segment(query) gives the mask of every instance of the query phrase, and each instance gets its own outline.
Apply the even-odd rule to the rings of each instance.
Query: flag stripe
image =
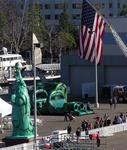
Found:
[[[80,54],[81,58],[85,58],[85,59],[90,61],[93,62],[95,61],[95,57],[96,59],[97,64],[101,62],[100,61],[102,57],[103,42],[102,40],[103,38],[106,25],[106,24],[104,20],[95,10],[86,0],[83,0],[82,17],[81,25],[80,30]]]
[[[83,42],[83,47],[86,47],[87,45],[87,43],[85,39],[89,40],[88,39],[89,37],[87,28],[85,26],[83,27],[84,31]],[[83,59],[85,56],[87,51],[85,50],[87,49],[83,49],[84,53],[83,54]]]
[[[96,50],[97,56],[96,54],[97,63],[97,65],[100,59],[100,53],[102,49],[101,50],[102,45],[101,47],[102,43],[101,34],[101,29],[103,28],[100,28],[100,31],[98,27],[99,26],[103,27],[100,25],[102,25],[102,21],[101,17],[98,16],[98,25],[96,27],[97,33],[97,43]]]

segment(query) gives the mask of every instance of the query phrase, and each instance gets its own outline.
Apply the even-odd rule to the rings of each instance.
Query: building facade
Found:
[[[34,2],[39,4],[41,6],[42,10],[42,15],[43,15],[45,20],[47,24],[54,25],[58,25],[59,23],[59,17],[63,10],[64,6],[64,4],[67,4],[67,9],[69,16],[71,22],[77,26],[81,25],[80,24],[81,16],[82,4],[82,0],[33,0]],[[127,5],[127,0],[89,0],[93,6],[94,6],[100,11],[103,16],[108,17],[115,17],[120,16],[120,12],[124,5]]]
[[[107,27],[107,29],[104,38],[104,48],[103,52],[102,61],[100,65],[98,65],[98,78],[99,96],[103,95],[102,94],[102,90],[105,85],[127,85],[127,58],[123,55],[122,51],[118,46],[115,41],[111,33]],[[93,83],[95,83],[95,64],[91,63],[90,62],[80,58],[78,55],[78,49],[76,53],[76,54],[69,56],[64,56],[62,57],[61,70],[61,74],[62,80],[69,88],[70,86],[71,96],[80,98],[84,96],[83,94],[83,90],[84,84]],[[108,19],[108,20],[116,30],[126,45],[127,43],[127,27],[126,29],[127,18],[123,18],[119,17],[121,18],[113,18]]]
[[[59,19],[60,15],[63,11],[65,4],[66,4],[68,15],[69,13],[69,18],[72,23],[77,26],[81,25],[80,24],[81,17],[82,5],[82,1],[84,0],[11,0],[11,2],[16,2],[14,3],[18,6],[16,7],[22,7],[23,10],[24,6],[23,3],[26,5],[34,3],[39,4],[41,9],[42,9],[42,14],[47,25],[55,26],[59,24]],[[127,0],[89,0],[90,3],[105,17],[116,17],[120,16],[120,13],[124,5],[127,5]],[[18,5],[19,3],[20,5],[20,6]]]

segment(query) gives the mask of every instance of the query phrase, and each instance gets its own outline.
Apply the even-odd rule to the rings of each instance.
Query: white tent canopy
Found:
[[[0,100],[0,113],[2,116],[0,117],[4,117],[12,113],[12,105],[7,103],[8,102],[5,102],[1,97]]]

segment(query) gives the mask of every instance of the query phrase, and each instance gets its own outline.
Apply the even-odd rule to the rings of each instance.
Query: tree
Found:
[[[28,27],[29,32],[26,41],[27,39],[27,43],[29,43],[33,40],[31,39],[32,37],[32,33],[36,33],[35,34],[37,37],[40,43],[43,43],[43,47],[44,45],[43,50],[45,51],[49,51],[49,29],[46,25],[44,21],[44,19],[42,15],[43,12],[42,11],[40,5],[36,4],[31,4],[33,5],[30,5],[28,13],[28,25],[29,29]],[[29,45],[31,45],[30,43]]]
[[[60,16],[59,21],[60,30],[63,31],[69,32],[69,27],[70,25],[69,20],[69,16],[67,12],[67,7],[68,7],[66,3],[64,3],[64,7],[63,11]]]
[[[4,0],[4,2],[2,1],[0,1],[0,43],[2,45],[8,45],[8,47],[13,47],[13,48],[17,54],[18,53],[26,49],[31,49],[32,45],[31,46],[32,40],[32,33],[34,32],[37,36],[40,42],[43,42],[43,32],[45,32],[45,26],[43,21],[42,14],[40,6],[36,4],[32,5],[29,5],[28,0],[22,0],[17,3],[19,5],[17,5],[11,1],[9,2],[8,0]]]
[[[71,24],[69,20],[69,16],[67,12],[67,5],[65,2],[63,12],[61,13],[59,21],[60,31],[59,29],[58,35],[56,40],[57,44],[57,48],[59,49],[59,55],[60,57],[62,55],[62,51],[66,53],[67,52],[71,49],[74,49],[75,48],[77,44],[76,43],[76,27],[72,24]]]
[[[59,50],[59,55],[61,58],[62,52],[62,51],[67,52],[67,50],[69,50],[71,48],[75,47],[76,45],[75,39],[71,33],[67,32],[59,32],[58,36],[57,39],[58,37],[57,42],[57,47]]]
[[[46,29],[43,17],[42,16],[42,12],[40,6],[37,4],[33,4],[32,6],[31,4],[29,9],[28,16],[28,24],[29,28],[28,29],[30,33],[33,33],[34,32],[37,36],[40,42],[43,42],[44,37],[43,34],[44,33],[46,32]]]
[[[97,11],[101,11],[102,10],[104,6],[103,5],[105,4],[101,3],[97,3],[93,5],[95,6],[93,7],[95,7]]]
[[[123,7],[120,13],[120,16],[127,16],[127,5],[123,5]]]
[[[1,1],[0,2],[0,43],[2,46],[8,43],[7,41],[9,41],[8,35],[7,34],[9,29],[8,22],[7,12],[8,5],[7,0],[3,1],[5,2]],[[3,11],[4,10],[5,10],[7,11]]]
[[[25,18],[25,14],[26,10],[25,11],[26,5],[26,0],[25,1],[24,6],[22,11],[21,7],[22,3],[18,3],[20,4],[17,6],[13,2],[6,0],[3,2],[4,1],[0,1],[0,18],[1,26],[0,30],[1,36],[1,45],[8,45],[8,47],[13,47],[16,53],[19,53],[22,45],[25,38],[24,38],[27,34],[27,27]],[[21,2],[23,2],[22,0]]]

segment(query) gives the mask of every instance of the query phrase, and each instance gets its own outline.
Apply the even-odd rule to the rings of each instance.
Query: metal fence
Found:
[[[56,138],[55,136],[52,136],[48,142],[44,144],[43,142],[39,141],[38,148],[44,150],[48,149],[49,147],[52,150],[97,150],[99,147],[99,150],[107,150],[107,138],[105,137],[101,137],[100,141],[100,145],[98,148],[96,139],[92,139],[92,141],[87,135],[86,137],[82,136],[79,138],[78,138],[74,135],[63,134],[58,137],[60,138]]]
[[[88,139],[89,138],[83,140],[77,139],[78,138],[70,135],[69,137],[67,134],[67,138],[65,135],[63,140],[58,142],[53,142],[59,140],[57,139],[52,138],[46,143],[44,143],[43,144],[42,139],[37,140],[37,146],[35,146],[34,140],[33,142],[21,144],[13,146],[8,147],[0,148],[0,150],[45,150],[49,149],[54,150],[97,150],[98,148],[96,142],[96,140],[92,140]],[[105,138],[101,138],[100,147],[99,145],[99,150],[107,150],[107,139]]]
[[[91,140],[87,137],[79,137],[82,139],[77,139],[77,137],[73,137],[69,136],[71,137],[67,138],[61,142],[57,142],[52,144],[51,149],[54,150],[97,150],[99,147],[99,150],[107,150],[107,139],[103,137],[103,138],[100,139],[101,143],[100,141],[100,145],[98,148],[97,145],[95,138],[94,140]]]

